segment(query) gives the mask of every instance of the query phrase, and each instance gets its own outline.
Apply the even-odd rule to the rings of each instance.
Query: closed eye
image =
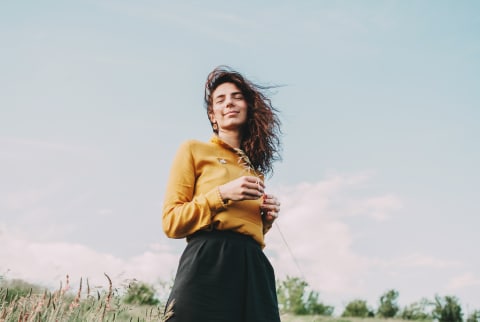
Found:
[[[222,103],[225,99],[225,95],[220,95],[215,98],[215,103]]]
[[[231,96],[235,99],[243,99],[243,94],[241,93],[235,93]]]

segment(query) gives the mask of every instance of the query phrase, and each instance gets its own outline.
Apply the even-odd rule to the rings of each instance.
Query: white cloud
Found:
[[[449,282],[446,289],[451,292],[458,292],[458,291],[466,288],[479,287],[480,285],[480,277],[479,277],[474,274],[470,272],[469,272],[453,277]]]
[[[109,275],[117,286],[126,280],[135,279],[153,283],[160,281],[168,281],[173,276],[178,260],[178,253],[165,245],[154,245],[139,255],[124,259],[107,253],[102,253],[82,245],[63,242],[35,242],[10,232],[4,228],[0,231],[0,257],[2,261],[0,265],[0,273],[5,275],[9,278],[17,278],[32,282],[41,284],[47,287],[54,287],[68,275],[72,281],[88,278],[91,285],[107,286],[104,273]]]
[[[375,300],[386,287],[404,284],[404,276],[423,276],[424,272],[436,271],[436,276],[429,281],[424,281],[421,289],[409,291],[408,300],[416,297],[429,296],[432,283],[439,286],[445,271],[461,268],[462,263],[446,259],[441,259],[420,252],[393,258],[370,257],[360,253],[355,246],[356,238],[360,238],[355,226],[350,226],[347,221],[352,215],[363,216],[362,220],[376,220],[380,217],[387,218],[402,205],[400,198],[391,194],[355,194],[355,189],[363,189],[370,176],[363,174],[353,176],[333,175],[318,183],[302,183],[294,186],[284,187],[272,192],[278,196],[282,203],[280,217],[266,238],[266,251],[280,280],[284,279],[286,275],[304,277],[312,289],[320,292],[321,299],[338,308],[347,300],[355,297],[366,298],[370,302]],[[108,274],[117,285],[133,278],[149,282],[168,281],[173,277],[180,255],[179,248],[173,249],[165,238],[162,243],[153,244],[140,254],[124,258],[101,252],[80,244],[47,240],[39,242],[21,231],[4,228],[0,230],[0,259],[0,273],[8,272],[9,277],[55,286],[68,274],[73,281],[88,277],[91,285],[106,285],[104,273]],[[480,280],[471,273],[453,278],[447,287],[453,290],[470,285],[480,285]],[[110,215],[111,208],[98,208],[99,213]]]
[[[373,218],[382,221],[388,219],[390,213],[397,210],[401,208],[401,202],[398,197],[397,197],[390,194],[382,196],[367,198],[359,203],[357,211],[367,214]]]
[[[400,198],[390,193],[366,193],[358,194],[357,190],[363,190],[371,178],[371,174],[351,175],[332,175],[323,181],[315,183],[303,183],[295,186],[279,188],[277,194],[282,203],[282,209],[276,225],[266,237],[267,246],[266,250],[277,273],[277,278],[282,279],[287,275],[304,277],[312,289],[316,290],[327,303],[339,308],[347,301],[356,297],[366,299],[370,304],[374,304],[385,288],[396,287],[404,291],[403,299],[408,302],[424,296],[429,296],[438,290],[445,280],[445,274],[461,267],[463,263],[453,260],[440,258],[421,252],[399,256],[389,251],[370,256],[361,253],[355,244],[358,238],[363,238],[356,226],[349,226],[349,218],[353,216],[361,216],[363,221],[373,220],[382,225],[389,225],[388,219],[403,206]],[[431,276],[423,280],[414,290],[404,285],[411,276]],[[282,241],[285,237],[287,245]],[[437,273],[429,274],[432,270]]]
[[[347,191],[361,187],[372,175],[364,173],[350,176],[344,175],[333,175],[323,181],[316,183],[303,183],[295,186],[281,188],[277,194],[282,203],[281,217],[277,220],[278,226],[271,231],[267,237],[267,250],[280,278],[285,275],[299,276],[303,273],[312,288],[337,298],[363,293],[365,287],[365,282],[364,278],[373,262],[369,258],[357,254],[353,248],[353,233],[351,229],[344,221],[345,217],[357,214],[375,218],[387,216],[389,212],[399,207],[400,199],[392,195],[360,197],[352,197]],[[283,242],[282,234],[288,245]],[[296,265],[295,260],[299,263],[299,269]]]
[[[217,26],[222,26],[227,25],[231,28],[237,27],[242,28],[243,32],[247,27],[253,33],[257,24],[254,20],[247,20],[239,15],[208,10],[204,6],[196,7],[188,5],[177,4],[173,6],[150,6],[142,4],[123,4],[116,2],[107,2],[100,5],[107,6],[110,10],[119,12],[145,20],[149,20],[160,21],[168,25],[170,29],[177,28],[184,29],[195,34],[199,34],[204,37],[209,38],[242,48],[252,40],[240,33],[234,37]],[[186,15],[187,12],[192,14]],[[208,21],[211,23],[204,23]]]
[[[387,203],[384,198],[372,196],[352,199],[345,190],[361,186],[369,179],[367,174],[348,176],[334,175],[323,181],[315,183],[303,183],[295,186],[281,188],[277,194],[282,202],[281,217],[267,237],[267,251],[280,279],[286,275],[297,276],[304,274],[312,288],[341,299],[346,294],[360,294],[364,288],[364,276],[370,265],[369,258],[356,254],[353,248],[353,235],[350,227],[342,220],[350,209],[340,206],[344,203],[363,205],[363,215],[368,216],[368,209],[375,210],[378,199],[380,204]],[[9,276],[44,283],[61,280],[67,273],[73,278],[87,277],[92,281],[105,284],[104,271],[115,280],[131,278],[149,281],[160,279],[168,279],[174,274],[180,253],[164,244],[156,244],[140,254],[126,259],[103,253],[79,244],[47,241],[39,242],[5,229],[0,236],[1,245],[0,256],[3,260],[0,267],[2,271],[9,269]],[[289,245],[284,244],[280,230]],[[299,263],[300,273],[294,261]],[[108,207],[103,212],[108,213]],[[289,250],[293,252],[294,260]]]
[[[97,214],[101,216],[106,216],[106,217],[110,216],[115,212],[111,209],[107,208],[97,209]]]
[[[66,153],[68,154],[86,156],[98,156],[99,152],[86,147],[67,144],[61,142],[40,140],[35,138],[7,137],[0,137],[0,146],[12,156],[17,155],[23,155],[21,156],[29,155],[40,152],[44,153],[45,151]]]
[[[439,269],[459,267],[463,264],[457,261],[440,259],[426,254],[414,253],[401,257],[393,259],[394,260],[381,261],[385,267],[408,268],[420,268]],[[377,264],[381,264],[379,261]]]

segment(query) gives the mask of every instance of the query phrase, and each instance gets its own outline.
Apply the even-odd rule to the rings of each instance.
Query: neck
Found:
[[[218,137],[223,141],[229,145],[234,148],[240,148],[241,144],[241,137],[240,133],[236,132],[232,132],[220,131],[218,133]]]

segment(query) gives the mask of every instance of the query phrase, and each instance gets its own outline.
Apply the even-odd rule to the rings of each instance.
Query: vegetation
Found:
[[[291,313],[298,315],[321,315],[328,316],[332,315],[334,308],[319,302],[319,295],[316,291],[311,291],[307,294],[308,283],[297,277],[291,277],[287,276],[286,280],[276,283],[278,284],[277,291],[279,306],[282,312]]]
[[[466,321],[467,322],[479,322],[480,320],[480,310],[475,310],[477,311],[473,311],[468,317]]]
[[[342,317],[361,317],[359,318],[373,317],[374,315],[373,311],[369,308],[366,301],[364,300],[359,299],[355,299],[347,304],[342,315]]]
[[[47,321],[164,321],[163,313],[164,309],[156,291],[152,285],[137,281],[130,283],[123,289],[115,289],[109,277],[105,275],[108,287],[92,291],[87,280],[84,287],[81,279],[77,290],[71,291],[68,275],[64,286],[52,291],[46,290],[39,286],[19,280],[7,280],[0,277],[0,321]],[[397,303],[399,293],[395,290],[389,290],[380,296],[377,311],[370,308],[365,300],[356,299],[347,304],[340,317],[332,317],[334,308],[319,301],[319,294],[314,291],[308,291],[308,285],[303,279],[296,277],[288,277],[283,281],[278,281],[278,296],[282,322],[395,322],[417,320],[415,321],[463,322],[463,313],[458,299],[452,296],[436,297],[431,301],[424,298],[401,309]],[[480,322],[480,310],[475,310],[468,315],[466,322]],[[168,294],[167,284],[161,284],[163,290]]]
[[[424,298],[419,301],[412,303],[404,308],[399,315],[402,319],[407,320],[432,320],[433,318],[429,312],[429,308],[432,304],[428,299]]]
[[[0,280],[1,281],[0,285],[5,291],[1,300],[8,304],[20,298],[26,297],[33,293],[37,293],[37,294],[41,292],[41,288],[37,285],[32,284],[18,279],[11,280]]]
[[[145,311],[139,305],[132,307],[123,303],[123,297],[115,290],[109,277],[105,274],[109,287],[105,290],[99,290],[92,292],[88,283],[85,291],[81,279],[79,289],[74,293],[69,291],[70,286],[68,275],[65,286],[60,285],[59,289],[51,292],[47,290],[39,292],[40,287],[17,281],[8,282],[0,279],[0,321],[20,321],[24,322],[31,321],[64,321],[68,322],[81,321],[134,321],[161,321],[162,308],[158,306],[148,306]]]
[[[397,303],[397,300],[399,295],[398,291],[392,289],[383,294],[380,298],[380,304],[377,311],[377,315],[381,317],[387,318],[391,318],[396,316],[400,308],[399,307]]]
[[[145,283],[136,281],[129,284],[126,294],[124,297],[123,301],[128,304],[145,305],[158,305],[160,302],[155,296],[156,291],[155,291],[154,287]]]
[[[440,322],[463,322],[463,314],[458,300],[456,297],[450,296],[441,297],[437,295],[435,298],[435,306],[433,312],[433,317]]]

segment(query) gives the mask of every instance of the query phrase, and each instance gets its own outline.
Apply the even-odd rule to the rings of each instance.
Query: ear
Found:
[[[216,123],[216,122],[213,112],[208,112],[208,116],[212,124]]]

